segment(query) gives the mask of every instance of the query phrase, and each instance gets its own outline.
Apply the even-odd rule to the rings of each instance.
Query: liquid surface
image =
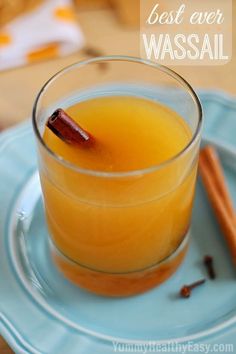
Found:
[[[44,139],[47,145],[55,152],[66,160],[83,168],[104,171],[127,171],[141,169],[159,164],[169,159],[179,153],[189,142],[191,138],[191,133],[189,127],[185,122],[178,114],[166,107],[155,102],[136,97],[120,96],[113,96],[109,97],[101,97],[81,102],[67,109],[67,113],[82,127],[94,136],[96,140],[96,149],[93,150],[80,147],[76,147],[65,143],[48,129],[45,130]]]

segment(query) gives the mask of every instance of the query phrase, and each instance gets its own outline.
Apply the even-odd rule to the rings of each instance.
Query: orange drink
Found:
[[[79,285],[99,294],[115,296],[129,295],[145,291],[167,279],[176,269],[182,260],[188,246],[188,236],[196,179],[199,138],[193,146],[196,133],[191,124],[175,110],[159,101],[133,94],[113,94],[98,95],[77,101],[62,107],[71,118],[93,136],[93,145],[88,146],[69,144],[47,127],[43,129],[40,138],[39,152],[40,174],[45,207],[46,218],[51,239],[50,244],[53,259],[65,276]]]

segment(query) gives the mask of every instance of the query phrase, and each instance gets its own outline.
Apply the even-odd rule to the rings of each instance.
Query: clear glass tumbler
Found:
[[[38,151],[39,169],[52,258],[65,277],[82,287],[96,293],[111,296],[126,296],[143,292],[161,283],[173,274],[183,259],[188,245],[188,238],[195,187],[202,122],[202,112],[200,102],[190,85],[180,76],[168,68],[138,58],[115,56],[95,58],[72,65],[55,74],[42,88],[36,99],[33,111],[33,126],[37,141]],[[142,97],[169,107],[183,118],[191,131],[191,140],[183,150],[169,160],[144,169],[118,172],[108,172],[84,169],[67,161],[50,149],[44,141],[43,136],[47,119],[55,109],[59,107],[66,109],[78,102],[96,97],[113,96],[117,95]]]

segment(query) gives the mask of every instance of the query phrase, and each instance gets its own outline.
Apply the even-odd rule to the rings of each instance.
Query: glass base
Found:
[[[162,283],[170,277],[175,272],[182,262],[187,251],[189,242],[189,233],[187,233],[178,247],[173,253],[162,261],[151,267],[139,271],[123,273],[109,273],[92,270],[82,266],[77,263],[70,260],[61,253],[51,241],[50,244],[50,249],[53,260],[57,267],[63,274],[69,280],[83,288],[99,295],[118,297],[135,295],[146,291]]]

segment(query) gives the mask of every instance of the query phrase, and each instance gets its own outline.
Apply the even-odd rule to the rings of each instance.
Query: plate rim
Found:
[[[18,353],[26,354],[30,353],[35,354],[43,354],[36,349],[25,339],[20,335],[20,330],[15,328],[4,312],[0,310],[0,333],[12,348],[12,349]],[[197,91],[199,92],[201,101],[208,99],[219,102],[227,106],[232,106],[236,109],[236,97],[220,90],[204,90],[206,89]],[[11,138],[12,133],[21,132],[22,135],[27,133],[32,129],[28,121],[16,125],[7,129],[0,134],[0,151],[4,149],[11,142],[9,141],[18,138],[15,136]],[[192,336],[181,337],[184,339],[179,341],[174,339],[177,343],[183,343],[190,340],[195,340],[199,338],[199,333],[209,332],[204,335],[204,338],[215,333],[221,332],[225,329],[230,327],[236,323],[236,315],[234,320],[230,319],[228,320],[229,324],[212,332],[211,330],[206,330],[198,333],[196,339]],[[232,154],[236,157],[236,148],[233,148],[231,144],[223,143],[218,140],[206,139],[202,139],[217,145],[222,149]],[[12,206],[17,204],[15,200],[19,200],[20,192],[9,203],[9,209],[7,213],[7,217],[4,221],[4,240],[6,235],[5,233],[6,229],[8,230],[8,222],[13,214],[12,210]],[[116,341],[121,340],[122,343],[138,343],[143,344],[151,341],[127,340],[123,340],[123,338],[115,338]],[[96,337],[100,340],[108,340],[110,343],[114,338],[105,335],[105,337]],[[162,340],[160,341],[154,341],[160,344],[170,342],[170,340]],[[218,327],[222,327],[222,324],[215,326]],[[37,305],[36,301],[33,302]]]

